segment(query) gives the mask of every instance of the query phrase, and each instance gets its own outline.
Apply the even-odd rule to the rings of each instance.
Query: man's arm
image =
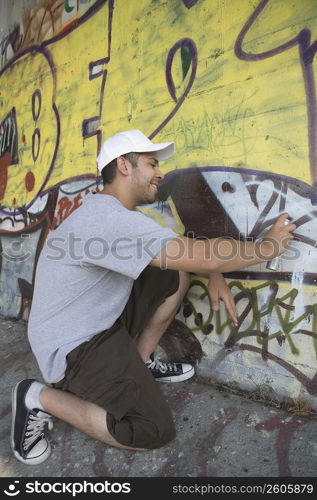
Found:
[[[258,242],[242,241],[231,239],[220,238],[201,240],[196,240],[181,236],[177,237],[166,245],[159,254],[154,257],[150,264],[163,269],[168,269],[181,270],[195,273],[199,275],[204,275],[214,273],[230,272],[269,260],[284,253],[287,249],[293,237],[292,233],[296,228],[295,224],[284,225],[289,215],[286,213],[278,217],[278,218],[270,230],[266,232],[262,240]]]

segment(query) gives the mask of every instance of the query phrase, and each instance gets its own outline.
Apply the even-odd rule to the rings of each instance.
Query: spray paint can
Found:
[[[278,256],[271,260],[266,262],[266,268],[270,270],[275,271],[279,268],[280,262],[280,256]]]
[[[270,270],[275,271],[279,268],[280,264],[280,262],[281,256],[278,256],[269,261],[267,261],[266,266],[266,268]],[[289,220],[285,220],[284,223],[286,225],[287,225],[291,222]]]

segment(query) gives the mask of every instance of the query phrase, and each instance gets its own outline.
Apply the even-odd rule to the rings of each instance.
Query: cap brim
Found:
[[[155,152],[156,159],[159,161],[163,161],[166,160],[171,157],[174,153],[174,143],[172,142],[169,142],[165,143],[155,143],[148,145],[145,147],[138,148],[137,145],[134,149],[136,150],[133,152],[144,153],[151,152]]]

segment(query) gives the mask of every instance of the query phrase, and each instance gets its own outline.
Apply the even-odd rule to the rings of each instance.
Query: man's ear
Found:
[[[117,158],[117,167],[120,173],[125,176],[129,174],[129,170],[128,165],[126,159],[121,156]]]

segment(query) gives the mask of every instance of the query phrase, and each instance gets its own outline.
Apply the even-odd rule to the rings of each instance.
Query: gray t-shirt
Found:
[[[66,355],[77,346],[102,331],[112,326],[123,310],[128,300],[134,281],[155,256],[163,249],[166,244],[179,235],[169,228],[165,228],[143,213],[126,209],[114,196],[90,193],[85,197],[82,205],[74,212],[54,231],[48,236],[39,258],[36,271],[34,294],[28,324],[28,335],[31,347],[45,380],[52,383],[63,379],[66,367]]]

